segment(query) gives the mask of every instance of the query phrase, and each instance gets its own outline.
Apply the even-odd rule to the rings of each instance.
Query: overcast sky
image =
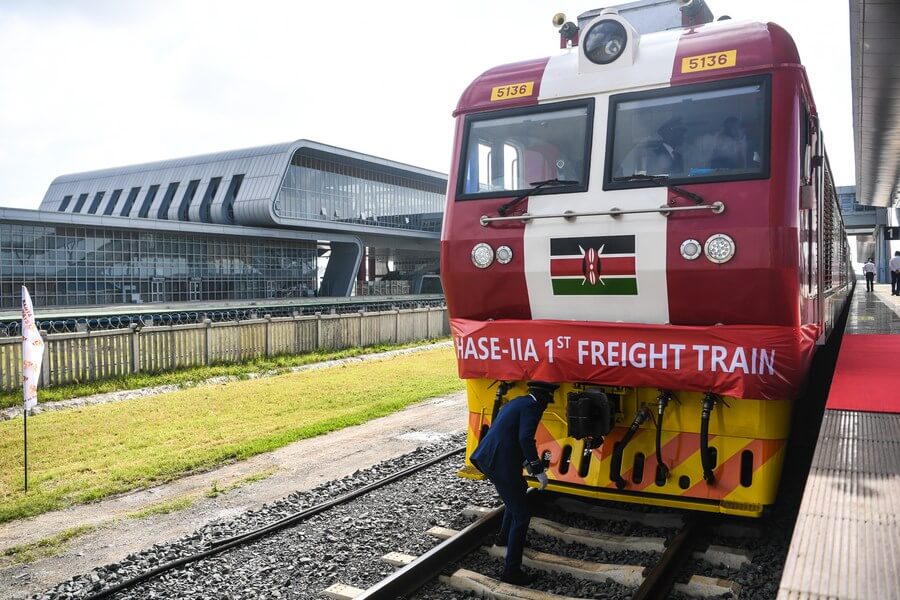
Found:
[[[0,0],[0,206],[37,207],[52,178],[62,174],[306,138],[444,172],[448,171],[453,121],[450,114],[464,88],[475,76],[492,66],[556,53],[558,36],[550,21],[554,12],[563,11],[573,20],[581,11],[622,2],[584,1],[494,0],[343,2],[192,0]],[[715,14],[780,23],[793,35],[811,80],[837,185],[854,184],[847,0],[706,0]]]

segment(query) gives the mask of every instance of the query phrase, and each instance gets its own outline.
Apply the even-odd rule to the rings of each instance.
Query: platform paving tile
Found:
[[[900,597],[900,448],[900,415],[826,409],[779,590],[778,600],[862,600]],[[866,292],[864,283],[859,283],[854,293],[845,334],[900,334],[900,297],[892,296],[888,285],[875,285],[875,292]]]
[[[897,432],[900,428],[900,415],[828,410],[825,415],[820,438],[806,486],[779,590],[778,600],[809,599],[861,600],[895,598],[900,587],[900,484],[900,442],[897,438],[873,440],[872,431]]]
[[[875,292],[867,292],[864,283],[858,283],[851,301],[851,307],[847,322],[845,334],[900,334],[900,297],[890,295],[890,285],[884,284],[875,284]]]

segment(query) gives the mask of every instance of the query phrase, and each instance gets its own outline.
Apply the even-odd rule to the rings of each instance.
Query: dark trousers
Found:
[[[874,291],[874,278],[875,274],[870,272],[866,272],[865,275],[867,291]]]
[[[892,294],[900,295],[900,271],[891,271],[892,289]]]
[[[529,524],[531,516],[526,495],[527,484],[518,472],[514,479],[491,478],[499,494],[505,505],[504,515],[499,535],[506,535],[507,539],[506,555],[504,572],[516,571],[521,569],[522,558]]]

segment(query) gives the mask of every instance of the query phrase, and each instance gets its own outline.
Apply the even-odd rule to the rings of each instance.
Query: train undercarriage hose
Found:
[[[704,396],[702,403],[701,423],[700,432],[700,455],[704,481],[711,485],[715,484],[715,477],[713,470],[715,467],[715,462],[712,454],[712,450],[709,446],[709,421],[713,410],[718,400],[716,395],[708,392]]]
[[[626,486],[626,482],[621,475],[621,468],[622,460],[625,448],[632,438],[637,430],[645,421],[651,417],[649,409],[645,407],[641,407],[637,412],[628,430],[621,440],[615,444],[612,458],[610,466],[610,480],[613,481],[618,489],[622,489]]]
[[[500,409],[512,384],[501,380],[498,385],[492,410],[491,423],[492,425],[497,417]]]
[[[661,447],[662,427],[665,410],[669,402],[672,398],[671,392],[667,390],[661,390],[657,400],[658,413],[656,424],[655,450],[657,463],[655,478],[655,482],[657,486],[663,486],[669,475],[669,469],[663,461]]]

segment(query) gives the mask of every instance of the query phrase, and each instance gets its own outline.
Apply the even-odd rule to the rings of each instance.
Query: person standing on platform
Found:
[[[863,265],[863,270],[866,281],[866,291],[870,292],[874,291],[874,279],[876,271],[876,267],[874,263],[872,258],[869,258],[867,262]]]
[[[900,296],[900,251],[895,251],[895,255],[891,259],[889,263],[889,268],[891,272],[892,295]]]
[[[543,412],[552,401],[557,384],[531,380],[528,384],[528,394],[513,399],[502,408],[486,434],[470,457],[471,463],[491,480],[505,505],[503,521],[496,539],[497,546],[506,546],[506,559],[501,581],[518,585],[526,585],[535,579],[535,575],[524,572],[521,567],[526,536],[531,516],[526,495],[527,485],[522,474],[523,467],[539,481],[539,489],[543,490],[547,486],[548,478],[537,452],[535,434]]]

